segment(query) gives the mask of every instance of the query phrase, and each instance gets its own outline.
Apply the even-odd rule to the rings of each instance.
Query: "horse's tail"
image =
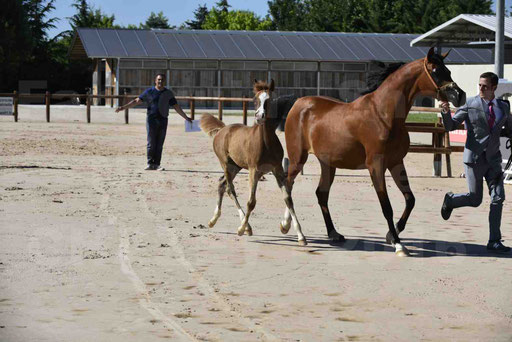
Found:
[[[225,125],[223,122],[213,116],[209,114],[204,114],[201,116],[200,123],[200,127],[203,132],[211,137],[214,137]]]

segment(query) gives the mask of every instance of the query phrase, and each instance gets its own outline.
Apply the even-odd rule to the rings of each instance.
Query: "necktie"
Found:
[[[493,104],[491,101],[489,104],[489,116],[488,120],[489,128],[492,129],[494,125],[496,117],[493,108]]]

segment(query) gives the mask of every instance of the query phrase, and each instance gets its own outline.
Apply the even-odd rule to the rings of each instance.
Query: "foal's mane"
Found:
[[[360,95],[364,95],[372,92],[376,90],[384,81],[387,77],[396,71],[402,66],[406,63],[394,63],[390,64],[386,67],[384,63],[380,62],[374,62],[379,68],[383,68],[385,69],[376,71],[370,73],[367,80],[367,89],[361,92]]]
[[[267,82],[263,81],[257,81],[253,86],[253,90],[254,94],[256,94],[261,91],[268,91],[270,88],[269,84]]]

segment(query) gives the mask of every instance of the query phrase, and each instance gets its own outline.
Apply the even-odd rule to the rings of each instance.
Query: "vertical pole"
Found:
[[[499,78],[504,78],[504,23],[505,13],[504,6],[505,0],[495,0],[496,8],[496,21],[495,44],[495,72]]]
[[[195,118],[195,99],[191,99],[190,101],[189,99],[189,103],[191,115],[191,119],[194,120]]]
[[[451,151],[451,147],[450,143],[449,134],[450,133],[446,132],[444,134],[443,132],[444,140],[444,147],[450,149],[450,152],[445,155],[447,172],[447,177],[451,178],[452,177],[451,162],[451,157],[450,155]]]
[[[129,124],[129,110],[127,107],[124,111],[125,119],[125,124]],[[123,105],[127,103],[127,92],[125,87],[124,92],[124,96],[122,102]]]
[[[46,121],[49,122],[50,122],[50,95],[49,91],[46,91],[45,95],[46,111]]]
[[[15,122],[18,122],[18,100],[19,96],[15,90],[13,95],[14,111],[14,118]]]
[[[246,125],[247,125],[247,102],[245,101],[243,101],[243,106],[242,104],[243,110],[243,124]],[[244,97],[245,99],[245,94]]]
[[[218,119],[222,121],[223,117],[223,101],[219,100],[218,103]]]
[[[86,99],[86,113],[87,123],[90,123],[91,113],[91,97],[90,93],[88,93]]]

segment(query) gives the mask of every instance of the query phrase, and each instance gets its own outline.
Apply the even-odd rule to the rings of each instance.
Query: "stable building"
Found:
[[[420,35],[405,34],[341,33],[241,31],[177,30],[155,29],[150,30],[78,28],[70,50],[70,58],[90,58],[95,66],[91,86],[93,94],[121,94],[125,91],[133,95],[139,94],[148,87],[152,86],[155,74],[162,73],[167,74],[168,84],[176,95],[184,96],[235,97],[252,97],[252,84],[254,79],[275,80],[277,95],[293,94],[297,96],[320,95],[335,97],[347,102],[354,100],[365,87],[368,74],[376,68],[376,61],[385,63],[408,62],[425,56],[429,47],[418,47],[409,45]],[[492,48],[456,47],[444,62],[450,65],[487,65],[493,62]],[[434,101],[430,98],[418,98],[415,105],[432,106]],[[196,103],[197,107],[215,107],[217,103],[203,101]],[[226,103],[225,107],[242,105],[235,103]]]

